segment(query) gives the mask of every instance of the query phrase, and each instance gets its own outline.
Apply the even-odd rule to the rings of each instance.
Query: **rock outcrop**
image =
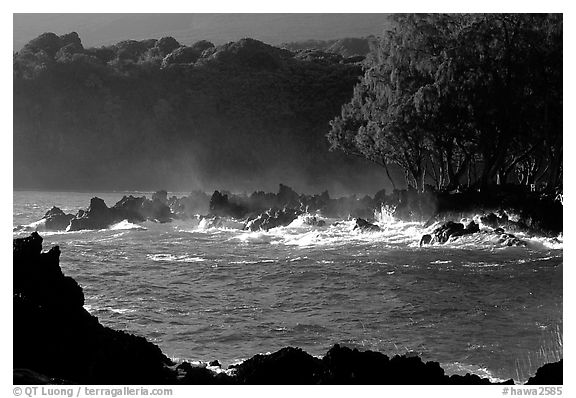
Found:
[[[144,197],[125,196],[112,207],[110,209],[102,199],[95,197],[91,199],[90,204],[87,210],[80,210],[75,217],[71,219],[67,231],[104,229],[123,220],[131,222],[140,222],[148,220],[159,222],[168,222],[172,220],[173,214],[169,207],[166,191],[159,191],[153,195],[152,201]]]
[[[49,210],[48,210],[42,219],[44,222],[44,226],[46,230],[51,231],[55,231],[64,230],[69,226],[70,222],[75,216],[72,214],[67,214],[63,212],[60,208],[54,206]]]
[[[82,289],[71,277],[64,276],[59,265],[60,250],[57,245],[45,253],[42,252],[42,238],[36,233],[32,233],[29,238],[13,239],[14,303],[14,369],[29,369],[37,379],[38,374],[84,384],[168,384],[175,381],[175,374],[168,366],[173,364],[157,347],[143,338],[102,326],[96,317],[91,315],[83,308],[84,296]],[[26,372],[19,371],[19,382],[27,382]]]
[[[381,230],[378,226],[369,222],[364,219],[358,217],[355,221],[355,225],[353,229],[354,230],[359,230],[363,232],[377,232]]]
[[[244,229],[253,231],[262,230],[267,231],[275,227],[286,226],[293,222],[302,212],[291,208],[286,208],[282,209],[271,209],[258,215],[254,218],[248,220]]]

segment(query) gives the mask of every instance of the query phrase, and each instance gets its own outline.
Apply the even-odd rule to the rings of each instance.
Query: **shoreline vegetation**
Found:
[[[491,384],[490,380],[472,374],[447,376],[437,362],[423,362],[419,357],[403,355],[390,358],[379,352],[353,350],[336,344],[320,360],[297,348],[287,347],[271,354],[259,354],[224,371],[217,361],[196,365],[186,361],[177,364],[164,355],[159,348],[142,337],[111,329],[100,324],[97,318],[84,309],[84,295],[82,289],[73,278],[64,275],[59,265],[60,249],[56,246],[42,253],[42,238],[34,231],[29,237],[13,239],[14,293],[13,297],[14,313],[14,384],[276,384]],[[563,360],[542,366],[526,384],[562,384]],[[512,378],[500,384],[515,384]]]

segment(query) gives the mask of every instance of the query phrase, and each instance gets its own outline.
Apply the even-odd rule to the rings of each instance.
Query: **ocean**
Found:
[[[286,346],[296,346],[321,357],[335,343],[364,350],[375,350],[389,355],[408,354],[439,362],[448,374],[471,372],[495,380],[512,378],[524,382],[542,364],[562,358],[563,239],[520,236],[528,241],[528,247],[503,247],[493,235],[480,233],[463,237],[449,244],[418,247],[420,237],[426,231],[420,223],[400,222],[375,213],[381,232],[353,232],[354,221],[329,219],[324,227],[307,226],[300,217],[288,226],[264,232],[241,231],[233,221],[220,228],[211,228],[197,218],[162,224],[151,222],[136,224],[123,221],[105,230],[69,232],[40,232],[45,250],[57,244],[62,250],[60,265],[65,275],[73,277],[84,289],[86,309],[100,320],[103,325],[141,335],[158,345],[166,355],[176,360],[201,361],[219,360],[224,367],[260,353],[272,352]],[[36,222],[54,205],[71,214],[87,207],[91,197],[99,196],[111,207],[126,194],[151,197],[151,193],[133,192],[90,193],[14,191],[13,228]],[[29,231],[13,232],[14,237],[28,236]]]

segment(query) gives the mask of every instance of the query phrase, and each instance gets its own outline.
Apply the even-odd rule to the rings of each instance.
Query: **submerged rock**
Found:
[[[286,226],[293,222],[302,212],[290,208],[286,208],[281,210],[277,209],[272,209],[260,214],[247,222],[244,229],[252,231],[264,230],[267,231],[275,227]]]
[[[507,233],[502,233],[498,239],[498,242],[507,246],[523,246],[523,247],[527,246],[527,242],[516,237],[515,235]]]
[[[452,239],[462,236],[476,233],[480,231],[479,226],[472,219],[465,227],[463,223],[458,223],[451,221],[449,221],[436,228],[432,233],[423,235],[420,241],[420,245],[436,243],[445,243]]]
[[[323,220],[319,219],[315,216],[307,216],[303,218],[303,223],[307,225],[319,227],[322,227],[326,225],[326,222]]]
[[[378,226],[369,222],[362,218],[357,218],[355,221],[355,225],[353,229],[354,230],[359,230],[363,232],[377,232],[381,230]]]

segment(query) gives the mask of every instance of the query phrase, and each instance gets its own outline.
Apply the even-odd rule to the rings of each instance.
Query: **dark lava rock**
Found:
[[[168,204],[167,195],[166,191],[160,191],[154,194],[154,199],[150,200],[144,197],[125,196],[112,207],[108,208],[102,199],[95,197],[91,199],[90,206],[86,211],[80,210],[76,216],[70,220],[69,231],[101,229],[105,229],[114,224],[124,220],[134,223],[149,220],[159,222],[168,222],[172,220],[173,214]]]
[[[135,197],[131,195],[129,196],[125,196],[114,205],[111,209],[112,218],[114,222],[118,222],[123,220],[127,220],[130,222],[141,222],[146,220],[146,218],[142,213],[142,209],[146,201],[146,197]]]
[[[49,210],[47,211],[43,218],[45,221],[45,226],[46,230],[55,231],[66,230],[71,221],[75,216],[72,214],[67,214],[63,212],[60,208],[54,206]]]
[[[419,243],[419,246],[422,246],[426,244],[430,244],[432,240],[432,236],[429,234],[424,234],[421,239]]]
[[[356,223],[353,229],[354,230],[359,230],[363,232],[376,232],[380,231],[380,228],[376,225],[369,222],[364,219],[358,217],[355,221]]]
[[[308,216],[303,219],[304,224],[312,226],[321,227],[325,226],[326,224],[327,223],[323,220],[319,220],[316,216]]]
[[[116,219],[114,216],[114,212],[108,208],[103,200],[97,197],[91,199],[89,207],[86,211],[79,211],[75,218],[71,220],[68,229],[70,231],[102,229],[106,228],[114,223]]]
[[[448,221],[435,229],[434,230],[431,235],[426,234],[421,237],[420,245],[438,242],[439,243],[444,243],[453,238],[476,233],[480,231],[478,224],[471,220],[465,227],[463,223],[457,223],[452,221]]]
[[[230,201],[227,194],[223,194],[216,190],[213,194],[210,200],[209,207],[209,214],[212,215],[230,217],[239,219],[243,217],[247,212],[248,210],[242,206],[236,203]]]
[[[502,233],[498,239],[498,243],[508,246],[516,246],[516,247],[520,246],[524,247],[527,246],[527,242],[520,239],[515,236],[515,235],[507,233]]]
[[[535,377],[530,377],[526,384],[529,385],[563,385],[563,360],[561,359],[560,361],[546,364],[539,368],[536,373]]]
[[[168,204],[172,212],[176,217],[184,219],[194,217],[201,214],[207,214],[209,211],[210,196],[200,191],[195,191],[186,196],[179,198],[173,196],[168,199]]]
[[[382,370],[389,366],[389,358],[385,355],[377,352],[367,351],[363,352],[336,344],[328,351],[322,360],[327,370],[324,382],[327,384],[374,384],[385,378]]]
[[[323,371],[322,361],[312,356],[299,348],[287,347],[268,355],[259,354],[237,365],[231,366],[235,371],[235,382],[241,384],[317,384]]]
[[[95,317],[91,315],[83,308],[84,298],[82,289],[72,278],[64,276],[59,265],[60,250],[56,246],[46,253],[42,253],[42,238],[35,232],[30,237],[13,240],[14,310],[13,368],[30,370],[32,375],[39,374],[47,377],[68,380],[83,384],[173,384],[176,374],[168,366],[173,364],[157,347],[143,338],[102,326]],[[14,374],[15,380],[22,382],[26,380],[21,371]],[[44,380],[35,376],[36,383]]]
[[[142,205],[141,212],[142,216],[146,219],[157,222],[163,223],[171,221],[173,215],[167,203],[167,199],[162,200],[162,199],[155,198],[152,200],[145,200]]]
[[[458,223],[452,221],[448,221],[437,228],[432,232],[433,242],[444,243],[448,241],[453,234],[460,234],[464,229],[464,224]]]
[[[270,229],[282,226],[287,226],[298,217],[301,213],[300,211],[288,208],[280,210],[276,209],[272,209],[260,214],[247,222],[245,229],[253,231],[263,230],[267,231]]]

